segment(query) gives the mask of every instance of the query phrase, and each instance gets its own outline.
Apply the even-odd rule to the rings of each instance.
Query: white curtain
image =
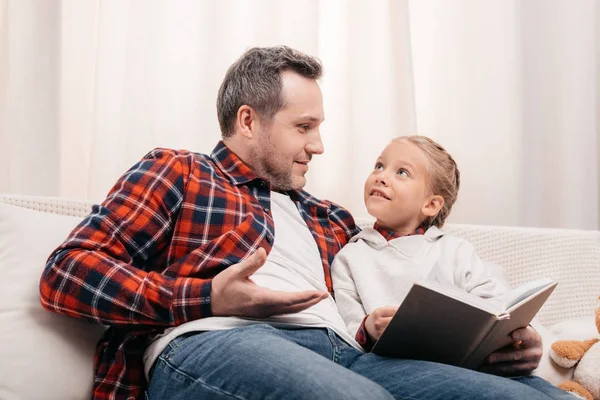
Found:
[[[599,229],[600,202],[600,2],[595,0],[456,0],[418,0],[410,2],[410,16],[415,95],[419,133],[437,138],[456,156],[464,178],[452,220],[494,224]]]
[[[119,175],[153,147],[160,146],[209,152],[220,137],[215,108],[216,92],[227,68],[248,47],[285,44],[322,58],[325,69],[323,84],[326,118],[322,131],[326,152],[313,160],[307,189],[319,197],[333,199],[363,217],[362,184],[379,152],[391,137],[419,132],[437,139],[455,155],[462,173],[462,187],[452,222],[599,229],[600,200],[600,4],[594,0],[387,0],[321,0],[299,1],[257,0],[176,0],[0,0],[0,192],[102,199]]]

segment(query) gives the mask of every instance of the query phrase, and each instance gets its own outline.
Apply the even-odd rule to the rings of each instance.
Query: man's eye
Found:
[[[306,132],[310,129],[310,125],[306,124],[300,124],[302,125],[298,125],[298,128],[300,132]]]

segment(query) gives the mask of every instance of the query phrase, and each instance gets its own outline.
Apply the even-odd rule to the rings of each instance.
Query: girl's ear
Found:
[[[435,217],[444,206],[445,202],[442,196],[438,195],[432,195],[427,199],[426,203],[422,206],[421,212],[426,216],[431,218]]]

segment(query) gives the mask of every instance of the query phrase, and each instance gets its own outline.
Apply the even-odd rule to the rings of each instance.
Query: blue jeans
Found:
[[[174,339],[155,362],[146,396],[149,400],[220,399],[418,399],[436,400],[463,399],[575,399],[573,397],[540,378],[531,376],[511,379],[491,375],[442,364],[421,361],[387,358],[368,353],[364,354],[343,342],[335,333],[327,329],[276,329],[264,323],[228,330],[191,333]]]

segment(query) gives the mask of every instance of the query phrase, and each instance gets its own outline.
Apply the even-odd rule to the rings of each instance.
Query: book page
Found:
[[[508,310],[517,304],[538,292],[555,282],[550,279],[545,278],[541,278],[523,284],[516,288],[502,295],[495,298],[501,302],[505,310]]]
[[[482,310],[499,317],[507,312],[503,302],[495,298],[491,299],[485,299],[469,293],[453,285],[449,286],[443,285],[437,282],[428,280],[421,280],[414,283],[416,285],[421,286],[445,295],[454,299]]]

